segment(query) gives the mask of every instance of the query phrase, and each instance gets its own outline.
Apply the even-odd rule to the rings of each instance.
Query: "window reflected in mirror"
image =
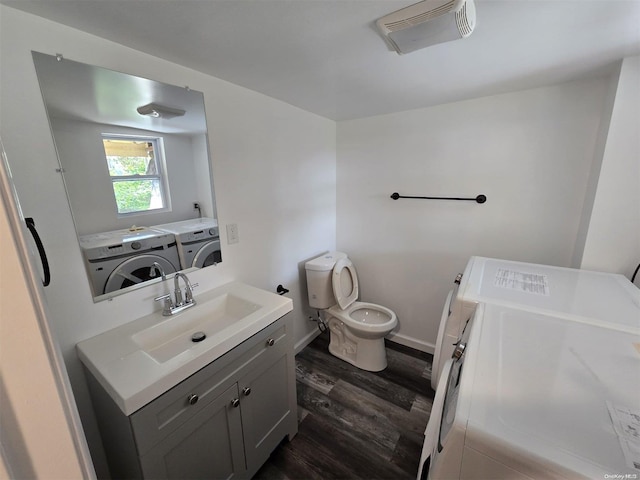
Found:
[[[143,213],[167,208],[163,173],[165,161],[159,144],[162,142],[162,138],[124,137],[103,134],[103,143],[108,170],[111,179],[118,215]]]

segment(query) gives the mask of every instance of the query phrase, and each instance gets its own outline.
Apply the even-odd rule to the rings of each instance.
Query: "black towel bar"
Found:
[[[485,203],[488,198],[484,195],[479,195],[473,198],[449,197],[440,197],[418,196],[403,196],[395,192],[389,197],[395,200],[402,198],[405,199],[426,199],[449,200],[474,201],[480,204]]]

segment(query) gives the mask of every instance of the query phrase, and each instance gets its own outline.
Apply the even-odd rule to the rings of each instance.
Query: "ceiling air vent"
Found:
[[[467,37],[473,32],[476,21],[475,7],[474,0],[423,0],[423,1],[399,10],[377,20],[376,24],[386,41],[400,54],[408,53],[432,45]]]

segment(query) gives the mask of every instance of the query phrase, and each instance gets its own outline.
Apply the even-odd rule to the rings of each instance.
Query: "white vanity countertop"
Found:
[[[159,311],[78,343],[76,347],[80,359],[126,415],[130,415],[180,382],[218,358],[263,329],[293,309],[292,300],[288,298],[238,282],[232,282],[195,296],[196,305],[176,315],[166,317]],[[255,304],[255,309],[241,318],[217,325],[215,330],[206,332],[208,337],[202,342],[189,344],[187,349],[163,362],[159,361],[146,351],[134,339],[137,334],[158,329],[175,329],[183,324],[188,324],[212,314],[213,305],[227,295]],[[191,336],[191,330],[186,330],[180,334]]]

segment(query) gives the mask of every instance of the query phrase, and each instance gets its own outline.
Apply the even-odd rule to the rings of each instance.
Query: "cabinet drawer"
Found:
[[[237,347],[189,377],[141,409],[130,416],[139,456],[143,455],[156,444],[206,407],[236,382],[241,370],[252,368],[252,364],[267,362],[281,354],[281,349],[287,346],[287,324],[282,317],[272,324],[248,339]]]

